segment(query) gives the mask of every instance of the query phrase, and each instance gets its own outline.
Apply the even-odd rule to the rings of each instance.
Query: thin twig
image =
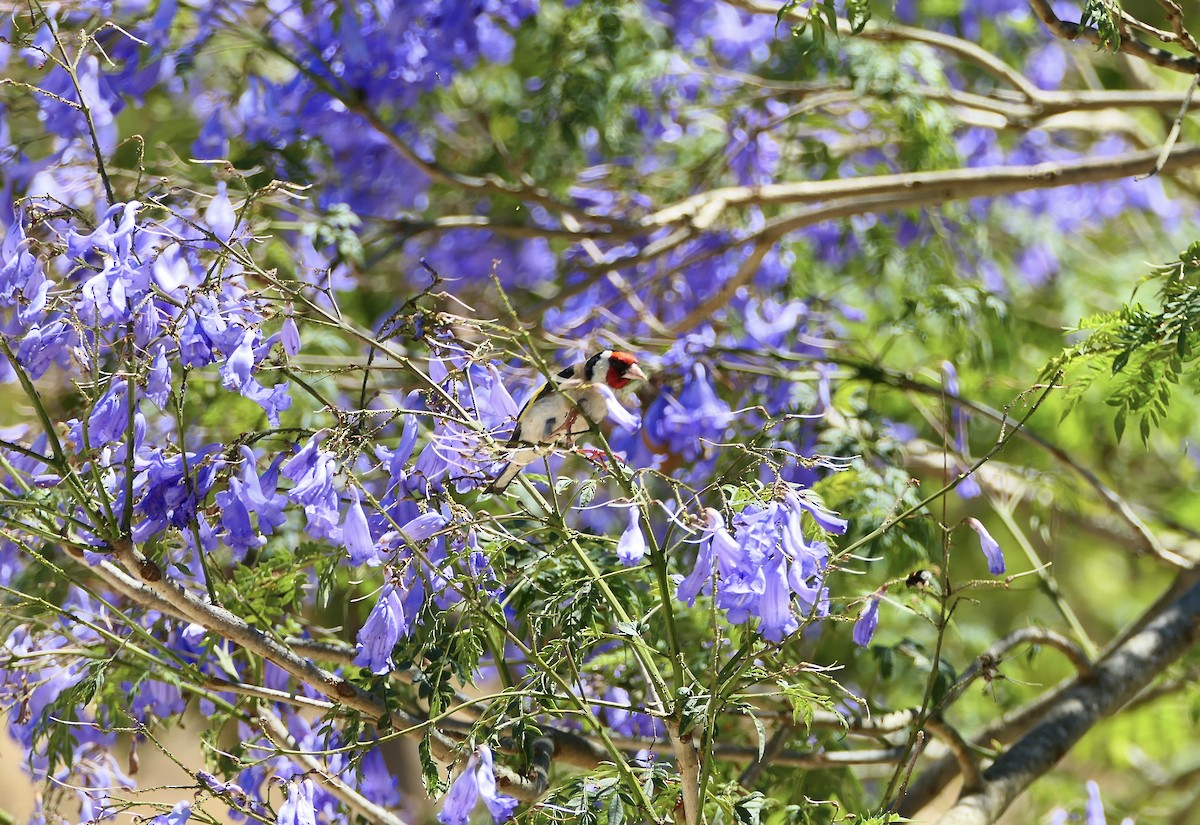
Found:
[[[1183,122],[1185,118],[1193,95],[1200,80],[1200,71],[1193,78],[1177,116],[1168,134],[1161,151],[1157,159],[1153,170],[1141,176],[1135,177],[1135,180],[1142,180],[1160,172],[1165,165],[1180,133]]]

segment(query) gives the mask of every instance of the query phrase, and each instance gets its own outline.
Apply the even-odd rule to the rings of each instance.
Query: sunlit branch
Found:
[[[1097,661],[1090,676],[1080,677],[1058,695],[1041,720],[984,772],[982,788],[964,796],[938,821],[944,825],[982,825],[996,821],[1018,795],[1037,778],[1054,766],[1080,738],[1100,721],[1118,710],[1166,668],[1200,641],[1200,584],[1192,584],[1178,599],[1139,632],[1128,638]]]
[[[965,198],[992,197],[1033,189],[1043,189],[1105,181],[1146,173],[1154,168],[1159,151],[1131,152],[1062,163],[1050,162],[1025,166],[1004,166],[868,176],[821,181],[809,181],[712,189],[665,207],[645,219],[646,225],[670,225],[684,222],[701,229],[712,226],[730,209],[751,206],[775,206],[824,202],[826,206],[776,220],[750,237],[757,238],[789,232],[830,218],[926,206]],[[1200,165],[1200,146],[1192,144],[1174,150],[1165,167],[1176,169]]]

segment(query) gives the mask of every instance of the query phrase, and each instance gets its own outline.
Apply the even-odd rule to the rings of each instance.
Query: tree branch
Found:
[[[1200,71],[1200,59],[1194,56],[1182,57],[1157,47],[1150,46],[1131,37],[1122,37],[1118,47],[1119,51],[1133,56],[1170,70],[1187,74],[1194,74]],[[1030,6],[1037,16],[1057,37],[1072,41],[1082,39],[1095,45],[1103,45],[1103,39],[1096,28],[1082,26],[1078,23],[1064,21],[1057,17],[1048,0],[1030,0]]]
[[[992,197],[1029,190],[1099,182],[1141,174],[1153,169],[1160,151],[1147,150],[1061,163],[1050,162],[1023,166],[1004,166],[868,176],[836,180],[727,187],[702,192],[659,210],[643,219],[646,225],[660,226],[687,222],[700,230],[712,226],[728,209],[750,206],[772,206],[824,202],[824,206],[773,222],[742,242],[788,232],[835,217],[919,207],[963,198]],[[1200,165],[1200,145],[1189,144],[1174,151],[1163,168],[1176,169]]]
[[[1141,630],[1110,651],[1097,662],[1090,678],[1080,678],[1060,693],[1044,717],[984,773],[982,789],[964,796],[938,821],[943,825],[982,825],[995,822],[1023,790],[1058,762],[1080,738],[1099,722],[1119,709],[1161,672],[1200,641],[1200,584],[1193,584],[1171,605]]]

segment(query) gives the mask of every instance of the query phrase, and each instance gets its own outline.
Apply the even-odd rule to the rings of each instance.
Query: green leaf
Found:
[[[733,810],[735,821],[741,825],[760,825],[764,811],[770,801],[761,793],[756,791],[734,802]]]
[[[612,793],[609,803],[607,812],[608,818],[608,825],[623,825],[625,818],[625,805],[620,793]]]
[[[580,485],[579,502],[579,506],[585,506],[591,503],[595,496],[597,491],[597,483],[595,479],[587,479]]]

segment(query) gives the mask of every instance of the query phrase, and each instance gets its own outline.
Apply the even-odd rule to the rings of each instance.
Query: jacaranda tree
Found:
[[[37,793],[31,821],[342,823],[657,823],[994,822],[1016,802],[1015,821],[1129,813],[1142,822],[1196,822],[1200,513],[1194,501],[1200,304],[1199,154],[1188,109],[1200,75],[1196,11],[1175,0],[178,0],[7,3],[0,40],[0,714]],[[169,787],[147,788],[148,766],[173,764]],[[509,458],[522,470],[504,491],[492,484]]]

